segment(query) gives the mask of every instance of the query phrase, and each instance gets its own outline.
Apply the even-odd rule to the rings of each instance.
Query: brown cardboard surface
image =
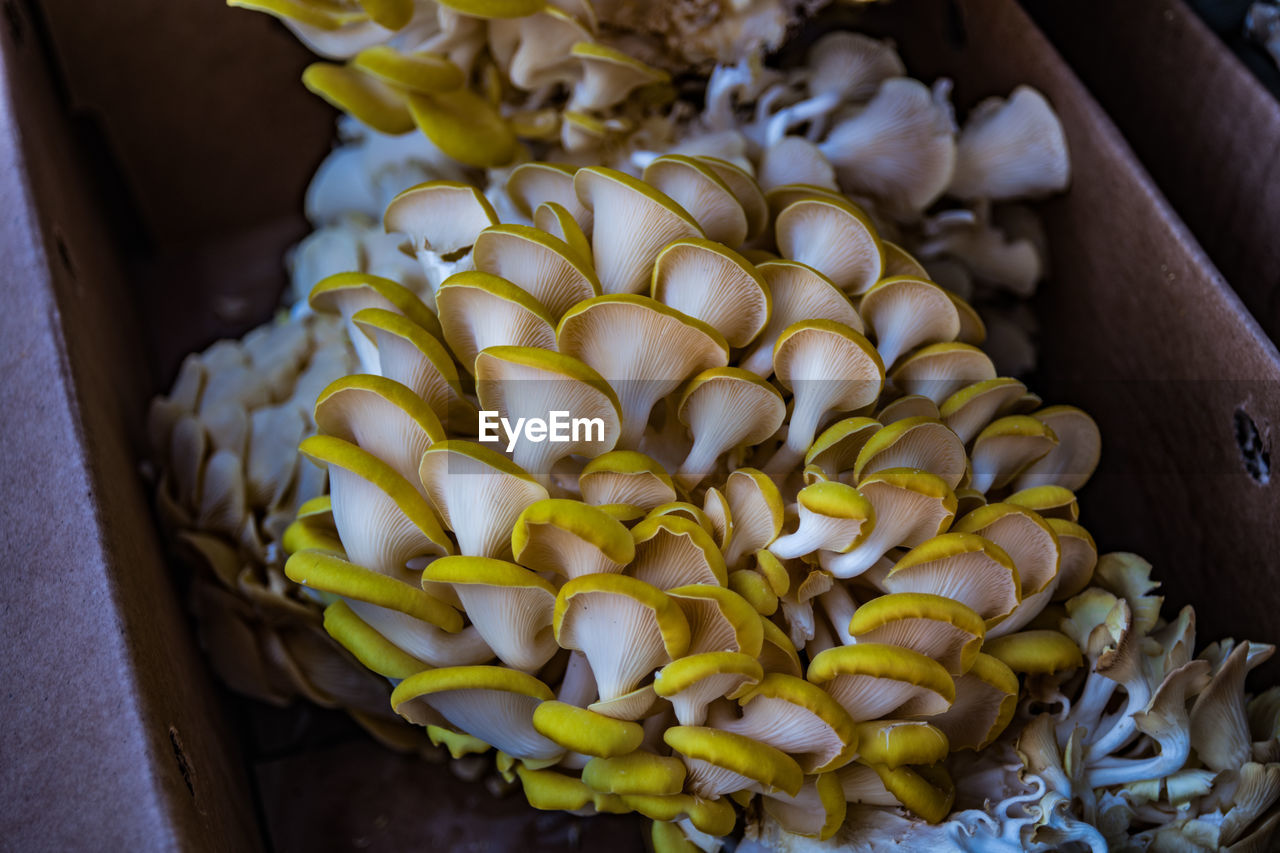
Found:
[[[315,58],[269,16],[227,7],[224,0],[129,0],[125,2],[84,2],[80,0],[35,0],[43,11],[73,110],[96,124],[125,176],[147,233],[163,247],[179,241],[200,242],[298,212],[306,183],[331,143],[335,111],[300,87],[301,70]]]
[[[461,844],[441,815],[466,806],[466,790],[430,768],[345,736],[255,755],[247,731],[231,733],[164,570],[134,469],[147,390],[137,323],[162,324],[173,353],[203,345],[217,329],[204,311],[245,287],[219,271],[240,268],[225,244],[245,253],[264,282],[297,228],[265,210],[247,209],[241,232],[201,241],[187,225],[209,221],[185,184],[173,204],[159,189],[173,164],[122,153],[136,195],[173,217],[144,284],[123,277],[86,181],[32,50],[7,36],[4,47],[24,149],[0,151],[0,189],[8,203],[0,234],[11,261],[9,310],[1,314],[13,403],[0,410],[5,429],[5,565],[27,584],[12,582],[2,594],[9,689],[1,731],[3,764],[4,840],[20,847],[254,847],[265,830],[277,849],[401,849],[415,843]],[[1172,601],[1197,603],[1202,637],[1225,634],[1277,641],[1274,555],[1280,552],[1280,485],[1257,483],[1245,469],[1234,430],[1243,415],[1271,448],[1280,422],[1280,357],[1153,186],[1114,127],[1012,0],[902,0],[876,14],[877,25],[895,34],[915,75],[952,75],[961,105],[1029,81],[1047,94],[1061,112],[1074,158],[1073,190],[1046,208],[1055,275],[1036,302],[1043,328],[1043,376],[1034,384],[1048,399],[1087,406],[1104,429],[1104,464],[1082,500],[1086,522],[1104,547],[1139,549],[1155,562]],[[239,74],[196,73],[210,53],[166,53],[161,67],[197,100],[213,104],[244,96]],[[210,203],[219,216],[231,216],[217,199],[273,195],[303,172],[264,159],[260,171],[231,160]],[[244,16],[201,0],[207,51],[243,49],[246,64],[283,34],[269,27],[253,37],[236,28]],[[490,848],[561,823],[505,801],[484,825],[503,835]],[[193,288],[191,308],[135,310],[130,298],[192,269],[175,287]],[[636,833],[608,819],[577,830],[581,850],[634,842]],[[259,111],[219,111],[217,134],[227,138],[260,138]],[[138,105],[106,82],[96,81],[103,115],[126,115]],[[265,827],[255,828],[241,758],[252,761]],[[278,109],[296,109],[311,97],[289,77]],[[199,155],[200,139],[170,137],[172,159]],[[58,55],[119,48],[83,39]],[[571,847],[553,833],[542,838],[549,849]],[[72,62],[101,69],[100,58],[76,56]],[[169,740],[169,726],[177,730],[182,761]],[[117,6],[149,12],[153,0]],[[597,831],[623,839],[587,843]]]
[[[1280,213],[1280,103],[1181,0],[1029,0],[1028,7],[1129,141],[1159,186],[1215,263],[1274,340],[1280,340],[1280,241],[1276,236]]]
[[[160,551],[137,470],[141,424],[150,388],[138,346],[132,300],[90,176],[83,171],[31,26],[21,6],[5,5],[3,99],[0,103],[0,254],[5,260],[1,322],[5,382],[0,415],[0,529],[6,582],[0,595],[5,689],[0,725],[0,844],[10,850],[254,849],[258,843],[246,782],[202,661],[196,651]]]

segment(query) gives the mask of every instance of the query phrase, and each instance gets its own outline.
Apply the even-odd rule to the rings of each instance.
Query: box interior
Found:
[[[24,613],[19,631],[6,637],[23,692],[9,702],[19,717],[6,722],[5,744],[33,757],[0,772],[3,792],[32,805],[24,817],[5,816],[6,839],[65,847],[92,836],[108,847],[177,845],[198,849],[328,846],[337,838],[376,848],[456,844],[479,825],[493,828],[518,849],[640,845],[629,818],[574,821],[521,807],[518,794],[500,803],[431,766],[387,752],[316,710],[267,712],[229,697],[211,683],[180,601],[180,581],[161,553],[138,470],[146,399],[169,383],[181,355],[269,317],[284,283],[280,256],[307,228],[300,218],[302,187],[330,142],[331,114],[296,82],[306,54],[270,19],[209,5],[136,0],[107,7],[46,0],[40,7],[5,4],[6,127],[22,145],[3,154],[0,190],[19,217],[4,228],[26,301],[0,321],[28,350],[16,384],[23,407],[4,406],[4,464],[22,475],[0,504],[11,514],[9,551],[25,562],[42,593],[6,589],[6,610]],[[1151,182],[1114,127],[1013,0],[901,0],[871,16],[870,27],[896,37],[914,76],[952,76],[961,108],[1025,83],[1043,90],[1062,116],[1073,158],[1073,188],[1043,207],[1052,253],[1052,276],[1037,298],[1042,368],[1030,385],[1049,401],[1082,405],[1097,418],[1104,435],[1103,466],[1082,496],[1083,521],[1104,549],[1137,550],[1154,563],[1171,607],[1196,603],[1201,641],[1227,635],[1276,642],[1280,485],[1264,474],[1280,420],[1280,356]]]

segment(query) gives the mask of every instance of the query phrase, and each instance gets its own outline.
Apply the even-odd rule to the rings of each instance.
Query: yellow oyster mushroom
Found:
[[[631,692],[653,671],[686,653],[690,638],[688,623],[675,602],[659,589],[632,577],[612,574],[584,575],[567,581],[557,594],[553,623],[557,642],[563,647],[580,651],[585,655],[596,678],[601,701],[608,702]]]
[[[856,725],[859,747],[859,760],[868,764],[893,769],[907,765],[924,765],[933,764],[944,759],[950,751],[950,744],[945,734],[927,721],[900,719],[879,719],[860,723]]]
[[[310,292],[308,299],[310,307],[317,312],[340,315],[348,330],[349,337],[366,372],[377,373],[378,357],[373,341],[356,328],[353,321],[355,314],[363,309],[378,308],[401,314],[434,336],[441,337],[441,327],[436,315],[409,289],[390,279],[363,273],[347,272],[329,276],[317,283]]]
[[[678,758],[660,755],[641,749],[627,754],[614,757],[597,757],[587,762],[582,772],[583,781],[595,791],[621,795],[636,795],[659,796],[679,794],[686,778],[686,768]]]
[[[664,731],[663,739],[682,759],[688,769],[688,788],[695,796],[712,799],[748,788],[758,787],[765,791],[780,790],[794,796],[803,785],[803,774],[798,764],[783,752],[748,737],[707,727],[675,726]]]
[[[763,810],[789,833],[822,841],[832,838],[845,821],[847,804],[839,778],[833,771],[807,779],[796,796],[790,797],[776,792],[763,796]]]
[[[881,644],[859,643],[855,645],[830,648],[814,656],[806,674],[808,680],[822,687],[840,703],[855,721],[874,720],[908,703],[915,707],[914,713],[942,713],[955,699],[953,678],[939,662],[909,649]],[[864,751],[867,742],[860,738]]]
[[[694,439],[691,449],[675,475],[676,482],[691,490],[705,479],[723,454],[737,447],[759,444],[777,432],[786,417],[786,406],[780,393],[771,385],[754,374],[739,368],[725,367],[706,370],[691,379],[681,395],[677,408],[678,418],[689,427]]]
[[[867,339],[850,327],[828,320],[808,320],[795,323],[783,331],[776,342],[774,352],[774,371],[779,382],[795,396],[785,444],[775,453],[763,470],[769,474],[781,474],[793,468],[806,454],[822,421],[832,412],[847,412],[870,405],[879,397],[884,381],[884,365]]]
[[[796,495],[799,523],[796,531],[779,537],[767,549],[781,559],[800,557],[822,550],[845,553],[866,539],[877,523],[873,506],[856,488],[839,482],[819,482],[805,487]]]
[[[742,717],[726,719],[712,719],[711,726],[746,736],[775,747],[792,756],[806,774],[824,773],[847,764],[857,754],[858,738],[854,722],[831,694],[809,681],[782,673],[771,673],[735,697],[742,707]]]
[[[642,176],[644,181],[673,200],[697,221],[710,240],[734,249],[745,242],[749,230],[746,212],[730,187],[709,164],[689,156],[677,154],[669,154],[658,157],[646,166]]]
[[[1059,631],[1049,630],[1027,630],[987,640],[983,647],[983,653],[999,660],[1018,674],[1048,674],[1077,668],[1083,664],[1083,659],[1079,646],[1069,637]]]
[[[515,670],[492,666],[460,666],[429,670],[406,678],[392,692],[391,703],[396,712],[413,722],[430,719],[432,710],[457,728],[516,758],[534,761],[558,759],[564,752],[562,747],[538,733],[531,720],[537,705],[554,698],[550,689],[535,677]]]
[[[724,484],[724,496],[728,506],[732,533],[723,549],[726,566],[732,569],[745,567],[752,556],[762,549],[767,547],[781,534],[785,518],[785,510],[781,493],[773,480],[759,470],[751,468],[739,468],[730,474]]]
[[[713,538],[700,524],[682,516],[667,514],[651,515],[632,528],[631,534],[635,544],[635,556],[629,570],[630,574],[661,589],[667,589],[692,584],[706,584],[722,586],[727,582],[727,571],[722,555]]]
[[[882,406],[876,413],[876,420],[885,426],[913,417],[923,417],[935,420],[940,419],[940,412],[938,406],[930,399],[921,395],[904,395]]]
[[[456,89],[464,84],[465,76],[460,68],[442,54],[427,52],[403,53],[388,45],[376,45],[360,51],[351,62],[352,66],[378,79],[389,86],[411,91],[430,92]]]
[[[590,240],[569,210],[559,203],[549,201],[541,204],[534,210],[533,219],[536,227],[565,243],[584,264],[591,270],[594,278],[594,271]]]
[[[978,613],[955,599],[924,593],[902,592],[876,597],[859,606],[851,618],[847,631],[860,643],[873,643],[897,646],[913,650],[939,662],[953,677],[969,671],[979,654],[985,634],[985,622]]]
[[[741,652],[755,659],[762,651],[763,635],[760,619],[755,611],[745,599],[727,588],[710,584],[691,584],[665,590],[684,614],[690,629],[690,642],[686,653],[693,654],[715,651],[728,651]]]
[[[474,375],[476,359],[480,352],[491,347],[526,347],[550,350],[556,350],[555,320],[543,305],[525,291],[508,281],[488,273],[471,270],[453,274],[442,283],[436,295],[444,339],[465,370]]]
[[[519,144],[511,127],[493,104],[467,87],[443,92],[410,92],[407,96],[409,112],[414,123],[441,152],[463,164],[480,168],[498,167],[510,163],[519,151]]]
[[[567,108],[573,111],[605,109],[621,102],[637,88],[655,83],[665,82],[670,78],[666,72],[651,67],[618,50],[596,42],[584,41],[573,45],[569,53],[581,62],[582,78],[573,88]]]
[[[498,346],[487,347],[475,357],[476,395],[485,414],[481,416],[480,428],[493,427],[488,436],[503,441],[514,462],[542,482],[549,484],[555,463],[574,454],[592,457],[613,449],[621,433],[620,401],[610,385],[593,369],[574,358],[538,347]],[[501,417],[514,426],[515,433],[505,437],[500,433]]]
[[[574,187],[580,202],[593,213],[592,251],[603,292],[607,294],[639,293],[649,283],[653,264],[662,248],[677,239],[705,236],[696,220],[672,200],[644,182],[618,171],[602,167],[579,169],[574,176]]]
[[[1009,415],[992,422],[977,435],[971,453],[971,463],[973,471],[972,486],[976,491],[985,492],[1006,486],[1022,471],[1037,460],[1048,454],[1060,442],[1048,424],[1029,416]]]
[[[963,444],[968,445],[996,416],[1005,412],[1027,391],[1024,384],[1017,380],[1007,377],[998,377],[969,385],[953,393],[945,399],[939,407],[939,416],[945,424],[957,434]]]
[[[725,159],[698,154],[694,159],[710,168],[728,187],[743,210],[747,221],[747,234],[745,240],[753,240],[765,230],[769,223],[769,213],[768,204],[759,184],[751,175],[740,166]]]
[[[955,516],[957,503],[954,493],[943,479],[926,471],[914,468],[887,468],[866,476],[859,482],[857,490],[871,505],[875,522],[870,533],[850,550],[830,556],[823,555],[823,567],[839,578],[855,577],[869,569],[889,551],[897,547],[911,548],[947,530]]]
[[[522,511],[512,527],[512,550],[516,560],[538,572],[551,572],[568,579],[594,574],[621,572],[634,559],[635,547],[631,534],[618,520],[601,510],[581,502],[565,499],[544,499],[531,504]]]
[[[772,307],[767,323],[749,346],[739,363],[740,367],[766,378],[773,372],[773,351],[777,340],[786,328],[801,320],[824,319],[840,323],[862,334],[865,330],[862,319],[850,300],[831,281],[816,270],[792,260],[775,259],[759,263],[755,268],[766,284],[772,301]]]
[[[339,110],[349,114],[376,131],[387,134],[397,135],[409,132],[414,128],[414,119],[406,103],[406,97],[403,91],[358,68],[325,62],[315,62],[303,71],[302,82],[306,88]]]
[[[1010,556],[995,543],[970,533],[950,532],[936,537],[918,545],[897,561],[881,583],[887,592],[927,593],[957,600],[980,615],[989,629],[1012,613],[1020,601],[1021,585],[1017,570]]]
[[[547,491],[527,473],[496,451],[473,442],[451,439],[434,445],[423,454],[419,470],[419,476],[433,505],[457,539],[459,552],[465,555],[503,558],[511,554],[511,530],[516,519],[528,505],[548,497]]]
[[[940,823],[950,814],[955,797],[955,786],[944,765],[888,768],[882,765],[853,764],[837,772],[846,801],[882,806],[900,806],[931,823]]]
[[[630,295],[611,295],[587,299],[573,307],[562,317],[557,332],[558,350],[589,365],[613,386],[622,405],[623,429],[618,445],[624,449],[637,449],[654,404],[701,370],[728,365],[728,346],[721,335],[709,326],[646,297]]]
[[[589,261],[567,243],[537,228],[515,224],[502,224],[485,228],[476,238],[473,253],[475,268],[508,280],[528,293],[557,320],[572,306],[585,299],[600,295],[601,286]]]
[[[1087,482],[1096,468],[1101,454],[1101,437],[1097,425],[1088,414],[1073,406],[1052,406],[1033,412],[1031,416],[1045,425],[1058,438],[1058,443],[1045,455],[1022,470],[1012,485],[1016,490],[1038,485],[1057,485],[1075,492]]]
[[[690,654],[673,661],[662,668],[655,677],[654,688],[657,694],[671,702],[677,719],[681,725],[702,725],[706,720],[708,705],[722,698],[734,696],[744,689],[760,681],[764,676],[762,666],[754,656],[735,651],[713,651]]]
[[[967,386],[997,378],[995,367],[989,356],[975,346],[966,343],[950,342],[927,345],[903,359],[894,369],[890,377],[893,385],[906,394],[917,394],[927,397],[940,406],[953,394]]]
[[[603,758],[614,758],[631,754],[640,748],[645,732],[639,723],[614,719],[561,701],[553,700],[540,703],[533,713],[533,725],[539,733],[571,752]]]
[[[672,479],[662,466],[650,457],[636,451],[616,450],[601,455],[590,461],[579,475],[579,488],[584,499],[589,504],[599,506],[633,507],[639,518],[656,507],[676,500],[677,495]]]
[[[766,325],[771,311],[771,297],[767,283],[748,260],[733,250],[713,241],[701,238],[686,238],[671,242],[658,253],[653,269],[650,294],[657,300],[687,315],[703,321],[717,330],[733,348],[742,347],[750,343]]]
[[[423,571],[422,582],[449,585],[457,596],[469,620],[500,660],[511,668],[534,673],[545,665],[559,649],[552,635],[552,620],[556,591],[550,583],[535,573],[513,563],[484,557],[450,556],[433,561]]]
[[[1015,713],[1019,692],[1019,684],[1016,674],[1000,660],[988,654],[977,654],[969,670],[955,678],[956,698],[951,708],[938,715],[931,716],[928,722],[946,735],[952,751],[966,749],[981,750],[986,748],[1007,728]]]
[[[546,202],[553,202],[560,205],[570,213],[585,233],[591,233],[593,219],[589,208],[580,201],[575,190],[574,179],[577,167],[560,163],[530,162],[521,164],[512,170],[505,184],[505,190],[518,211],[527,217],[532,218],[536,209]]]
[[[1027,625],[1044,607],[1055,593],[1060,575],[1060,548],[1056,533],[1046,520],[1030,509],[1010,503],[995,503],[982,506],[958,520],[954,528],[958,532],[977,534],[1001,547],[1015,564],[1020,581],[1020,603],[1015,612],[987,633],[989,639],[1009,633]]]
[[[805,454],[804,461],[806,465],[816,465],[828,479],[837,479],[841,474],[854,468],[861,450],[870,438],[881,430],[883,425],[875,419],[864,417],[850,417],[836,422],[819,434]]]
[[[963,446],[956,435],[938,420],[920,417],[913,417],[897,421],[874,433],[861,448],[853,469],[854,481],[860,483],[871,475],[881,471],[904,468],[921,470],[937,476],[952,490],[959,486],[966,472],[968,460]]]
[[[774,224],[778,247],[783,257],[802,263],[819,271],[847,294],[864,294],[882,277],[883,255],[878,235],[869,217],[853,203],[845,199],[807,198],[790,203],[778,214]]]

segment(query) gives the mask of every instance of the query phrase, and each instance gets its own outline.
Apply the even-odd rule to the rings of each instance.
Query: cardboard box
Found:
[[[10,580],[0,592],[6,683],[0,738],[0,837],[17,849],[255,849],[267,840],[278,849],[450,847],[486,827],[491,849],[640,849],[636,823],[623,817],[581,821],[529,811],[514,797],[497,803],[434,768],[318,725],[283,738],[278,731],[318,718],[309,710],[245,721],[246,709],[212,686],[159,546],[137,469],[146,399],[168,382],[180,354],[265,318],[282,284],[278,263],[284,248],[301,232],[299,192],[329,133],[324,113],[295,81],[291,64],[304,59],[268,20],[203,4],[45,2],[46,27],[24,4],[4,5],[0,249],[6,259],[5,310],[0,314],[7,382],[0,414],[4,561]],[[1105,439],[1102,468],[1082,498],[1085,521],[1103,547],[1138,550],[1155,562],[1172,606],[1196,603],[1202,639],[1227,634],[1276,642],[1276,554],[1280,552],[1280,485],[1262,469],[1280,425],[1280,356],[1171,210],[1105,115],[1012,0],[901,0],[875,15],[874,28],[896,36],[915,75],[951,75],[961,107],[1026,82],[1045,91],[1063,117],[1073,158],[1073,188],[1045,207],[1054,275],[1035,302],[1042,324],[1042,374],[1032,385],[1050,400],[1081,404],[1099,419]],[[141,230],[118,227],[132,208]]]
[[[1182,0],[1082,0],[1029,0],[1028,7],[1124,135],[1159,186],[1217,266],[1274,341],[1280,341],[1280,241],[1275,238],[1280,217],[1280,102]]]

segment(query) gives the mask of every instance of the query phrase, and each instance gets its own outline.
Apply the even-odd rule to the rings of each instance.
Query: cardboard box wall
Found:
[[[209,2],[175,5],[146,0],[106,5],[47,0],[41,8],[5,3],[3,101],[0,105],[0,248],[4,254],[4,406],[0,405],[4,588],[0,593],[6,690],[0,731],[0,837],[18,849],[254,849],[266,836],[277,849],[448,847],[475,827],[457,816],[482,803],[436,769],[356,739],[276,756],[255,755],[237,711],[211,683],[160,549],[137,470],[146,402],[170,377],[179,355],[266,316],[279,289],[279,255],[303,228],[299,194],[330,129],[325,114],[295,81],[305,57],[272,22]],[[1082,499],[1085,521],[1103,547],[1139,550],[1156,564],[1171,606],[1196,603],[1202,639],[1228,634],[1276,642],[1280,485],[1248,472],[1237,435],[1256,430],[1255,473],[1280,427],[1280,356],[1165,202],[1106,117],[1012,0],[900,0],[873,23],[896,36],[914,75],[951,75],[961,107],[1028,82],[1044,91],[1062,115],[1073,157],[1073,190],[1044,208],[1054,275],[1038,298],[1043,368],[1034,386],[1049,400],[1086,406],[1104,429],[1104,463]],[[584,831],[622,851],[639,840],[613,822],[568,829],[561,817],[523,811],[517,805],[493,819],[494,849],[527,849],[522,837],[556,850]],[[131,209],[144,234],[118,226]],[[85,118],[102,133],[84,139]]]
[[[1273,341],[1280,341],[1280,238],[1280,102],[1182,0],[1029,0],[1027,7],[1123,133],[1170,202]]]

